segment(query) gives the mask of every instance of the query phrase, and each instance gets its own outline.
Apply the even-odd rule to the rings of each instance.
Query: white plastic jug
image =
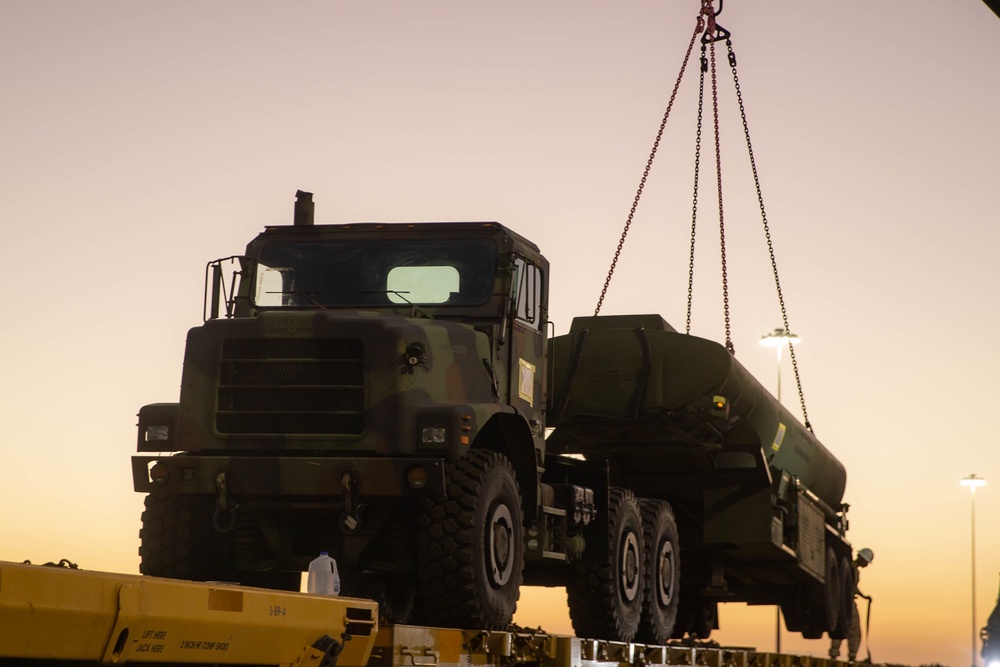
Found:
[[[336,596],[340,594],[341,584],[336,562],[327,552],[322,552],[319,556],[310,562],[308,571],[307,586],[308,593],[331,596]]]

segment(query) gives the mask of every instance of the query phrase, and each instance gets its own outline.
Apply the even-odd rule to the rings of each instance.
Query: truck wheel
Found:
[[[417,594],[412,575],[408,573],[358,573],[343,574],[341,596],[363,598],[377,601],[379,608],[380,624],[418,624],[415,614]]]
[[[804,639],[821,639],[825,631],[824,624],[825,620],[821,614],[815,614],[811,612],[807,612],[802,619],[801,632]]]
[[[800,632],[805,639],[818,639],[823,636],[825,629],[825,610],[813,600],[824,597],[824,588],[821,584],[811,585],[803,592],[797,594],[794,601],[781,603],[781,610],[784,617],[786,627],[789,632]]]
[[[718,627],[718,607],[716,602],[710,601],[702,600],[700,605],[696,609],[694,622],[690,633],[695,637],[702,640],[706,640],[710,638],[712,631]]]
[[[797,602],[793,603],[783,603],[780,605],[781,613],[784,619],[786,629],[790,632],[801,632],[803,624],[802,613]]]
[[[567,586],[569,609],[573,627],[578,637],[619,641],[632,641],[639,627],[643,605],[643,540],[642,521],[637,501],[631,491],[612,487],[608,512],[608,530],[600,543],[594,542],[593,546],[601,555],[600,562],[584,560],[575,566],[573,578]]]
[[[850,557],[842,556],[839,560],[839,579],[841,588],[840,605],[836,626],[830,633],[830,638],[841,639],[846,639],[850,631],[854,601],[854,573]]]
[[[639,503],[643,529],[644,551],[643,594],[644,604],[636,641],[649,644],[665,644],[672,636],[677,619],[679,596],[680,555],[677,526],[672,509],[666,501],[642,499]]]
[[[209,496],[179,495],[164,496],[146,495],[140,534],[140,572],[146,575],[199,581],[214,580],[235,580],[235,573],[218,566],[218,560],[215,556],[218,540],[211,527],[214,500]]]
[[[699,639],[708,639],[713,631],[718,625],[717,602],[707,600],[695,589],[691,589],[680,594],[675,625],[671,635],[671,639],[681,639],[688,634]]]
[[[443,500],[424,499],[418,538],[418,577],[428,625],[495,630],[507,628],[512,619],[519,596],[524,558],[524,535],[522,507],[516,477],[509,460],[500,453],[484,450],[470,450],[464,457],[447,465],[447,498]]]
[[[818,616],[825,620],[825,628],[832,638],[836,633],[842,614],[842,595],[843,589],[841,577],[840,563],[832,547],[827,547],[826,551],[825,572],[825,583],[823,587],[822,609],[823,613]]]

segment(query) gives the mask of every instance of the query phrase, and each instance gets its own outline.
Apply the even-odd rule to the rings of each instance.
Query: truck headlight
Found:
[[[159,442],[168,441],[170,438],[170,429],[169,425],[147,425],[145,429],[145,438],[146,442]]]
[[[444,445],[447,441],[447,427],[423,427],[421,430],[421,445],[430,446]]]

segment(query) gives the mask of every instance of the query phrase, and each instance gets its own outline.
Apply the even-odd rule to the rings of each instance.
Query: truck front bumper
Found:
[[[445,478],[443,460],[439,458],[358,458],[227,456],[179,455],[166,456],[133,456],[132,461],[134,491],[148,493],[217,494],[223,486],[226,492],[246,496],[282,498],[327,497],[331,499],[345,495],[399,497],[445,497]]]

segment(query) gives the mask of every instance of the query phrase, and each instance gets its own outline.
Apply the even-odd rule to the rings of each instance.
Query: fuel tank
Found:
[[[706,486],[745,485],[748,491],[770,484],[776,473],[788,472],[833,509],[841,504],[846,484],[845,467],[720,344],[676,331],[657,314],[574,318],[569,334],[549,339],[548,426],[556,428],[549,438],[550,447],[557,452],[605,457],[647,487],[635,491],[660,496],[664,484],[697,490]]]

